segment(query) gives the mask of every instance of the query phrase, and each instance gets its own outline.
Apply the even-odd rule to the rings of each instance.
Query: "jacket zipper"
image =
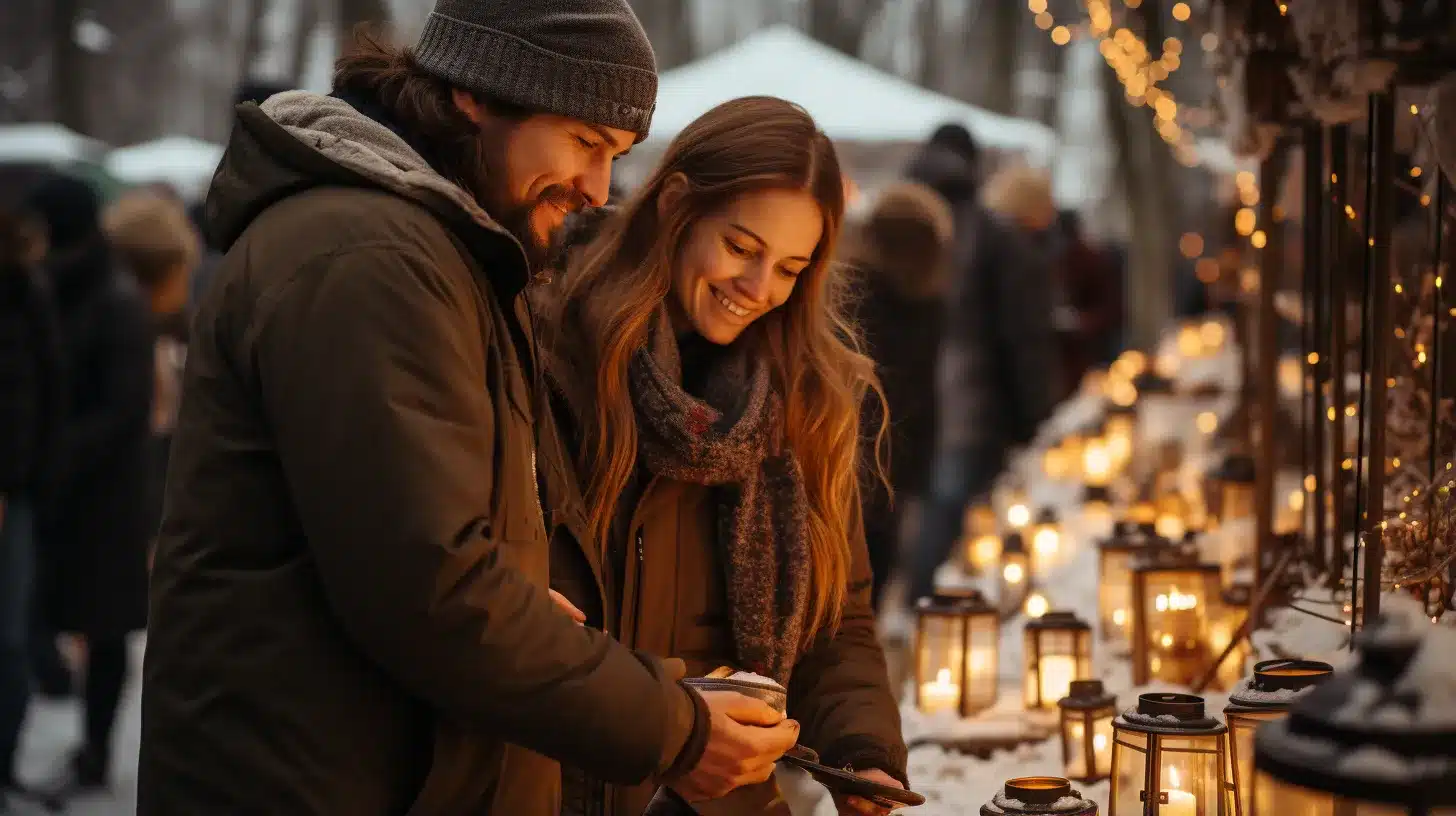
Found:
[[[644,557],[644,541],[643,534],[639,528],[635,536],[635,567],[633,587],[631,639],[630,647],[636,648],[638,639],[638,629],[640,622],[640,608],[642,597],[642,593]]]
[[[538,512],[538,519],[544,532],[549,540],[550,536],[550,532],[545,521],[537,465],[537,454],[534,444],[531,451],[530,461],[532,480],[536,508]]]

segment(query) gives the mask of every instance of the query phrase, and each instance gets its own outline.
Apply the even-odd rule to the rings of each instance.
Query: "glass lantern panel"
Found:
[[[1255,786],[1254,781],[1253,754],[1254,734],[1258,727],[1265,722],[1281,719],[1287,714],[1284,710],[1250,712],[1232,712],[1225,714],[1230,731],[1230,747],[1229,758],[1233,778],[1237,786],[1241,807],[1241,816],[1251,816],[1262,813],[1266,816],[1282,816],[1269,810],[1267,786]]]
[[[1003,608],[1008,609],[1020,605],[1026,594],[1031,578],[1026,553],[1003,553],[1002,558],[998,600]]]
[[[974,616],[970,622],[970,646],[967,675],[964,679],[965,700],[963,706],[963,713],[972,713],[994,705],[997,698],[999,627],[999,618],[994,614]]]
[[[1224,482],[1222,485],[1220,511],[1221,519],[1226,523],[1230,521],[1254,516],[1254,485],[1246,483],[1234,482]]]
[[[1111,550],[1101,552],[1101,569],[1099,577],[1099,610],[1100,626],[1103,638],[1126,641],[1130,632],[1132,595],[1131,590],[1131,552]]]
[[[1086,666],[1087,671],[1079,673],[1082,668],[1076,650],[1078,632],[1067,630],[1028,630],[1026,643],[1027,657],[1026,693],[1028,706],[1052,707],[1069,693],[1071,681],[1090,676],[1090,666]],[[1037,642],[1041,646],[1038,653]]]
[[[1115,714],[1115,710],[1110,708],[1100,712],[1094,712],[1092,719],[1092,740],[1094,768],[1094,777],[1099,778],[1111,777],[1112,753],[1114,734],[1112,724]]]
[[[1087,742],[1094,730],[1089,716],[1090,712],[1082,711],[1064,711],[1062,719],[1062,738],[1066,753],[1065,774],[1068,779],[1077,780],[1087,780],[1095,776],[1088,772],[1087,753]]]
[[[1090,630],[1082,630],[1075,633],[1076,649],[1076,672],[1073,679],[1086,679],[1092,677],[1091,656],[1091,640],[1092,634]]]
[[[1159,740],[1159,791],[1167,797],[1156,812],[1159,816],[1214,816],[1221,812],[1220,802],[1224,799],[1223,770],[1217,750],[1222,736],[1179,737],[1163,736]]]
[[[1139,816],[1144,812],[1140,794],[1144,790],[1147,768],[1147,735],[1142,732],[1124,729],[1115,729],[1114,736],[1112,775],[1112,784],[1109,800],[1108,816]]]
[[[1260,799],[1267,807],[1260,806],[1258,811],[1266,816],[1335,816],[1335,797],[1331,794],[1290,784],[1264,773],[1258,773],[1255,785],[1264,792]],[[1362,806],[1359,811],[1360,816],[1367,816],[1366,809]],[[1245,816],[1255,811],[1246,808]],[[1404,814],[1403,809],[1395,812]],[[1352,812],[1348,808],[1345,813]],[[1376,816],[1372,812],[1368,816]]]
[[[920,710],[925,712],[956,711],[959,705],[960,690],[964,683],[962,675],[962,654],[965,619],[959,616],[932,614],[922,614],[919,620],[918,655],[916,678]]]
[[[1144,615],[1149,675],[1151,679],[1182,685],[1190,685],[1196,681],[1211,660],[1207,636],[1207,615],[1209,611],[1209,599],[1216,587],[1210,587],[1205,575],[1217,577],[1215,573],[1195,570],[1170,570],[1148,571],[1143,574],[1144,602],[1139,614]]]

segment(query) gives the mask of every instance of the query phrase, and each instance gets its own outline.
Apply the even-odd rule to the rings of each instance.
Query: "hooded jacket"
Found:
[[[138,810],[143,816],[549,814],[559,807],[559,759],[621,783],[635,783],[697,764],[708,729],[702,700],[679,684],[682,668],[631,652],[601,632],[576,625],[547,597],[549,539],[566,533],[544,511],[570,490],[553,428],[538,414],[534,344],[523,291],[531,274],[522,247],[460,188],[442,177],[393,129],[339,99],[295,92],[243,107],[205,205],[212,240],[227,252],[194,322],[151,592],[151,627],[146,658]]]

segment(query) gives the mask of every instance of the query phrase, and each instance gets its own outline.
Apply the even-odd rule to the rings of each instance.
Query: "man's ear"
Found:
[[[459,110],[475,125],[480,126],[484,125],[485,111],[482,105],[467,91],[455,87],[452,91],[452,100],[455,106]]]
[[[669,213],[678,207],[689,191],[690,183],[685,174],[681,172],[676,172],[667,178],[663,184],[657,200],[657,209],[659,218],[665,219]]]

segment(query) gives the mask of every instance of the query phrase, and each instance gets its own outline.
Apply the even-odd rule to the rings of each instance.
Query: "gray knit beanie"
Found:
[[[647,135],[656,100],[657,80],[654,54],[645,32],[626,0],[438,0],[414,50],[416,61],[427,71],[455,85],[501,101],[636,133],[639,142]]]

